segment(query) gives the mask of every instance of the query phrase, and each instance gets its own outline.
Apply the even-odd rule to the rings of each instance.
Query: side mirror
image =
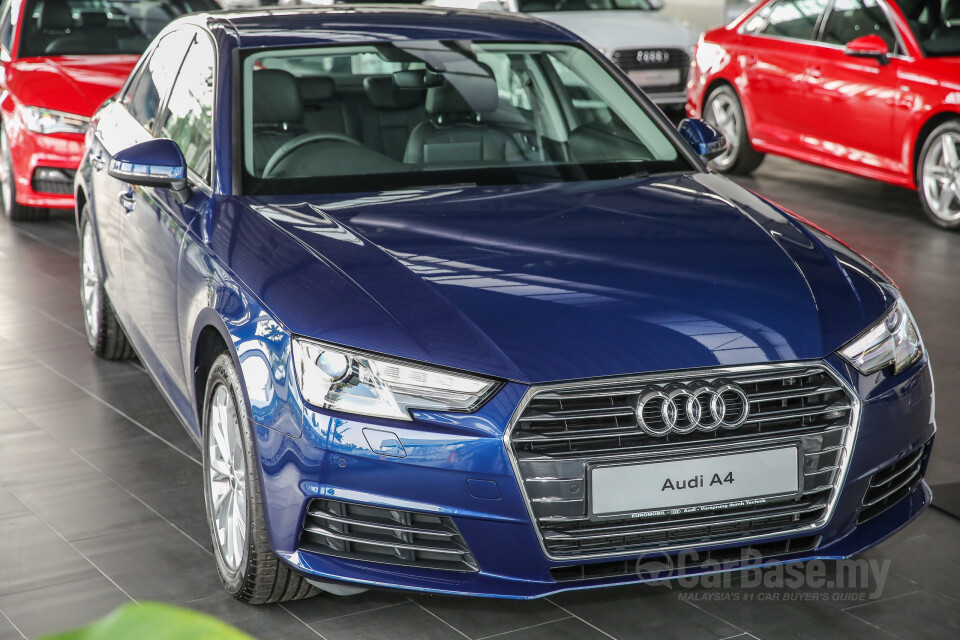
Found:
[[[108,172],[112,177],[132,185],[157,187],[171,189],[184,201],[188,196],[186,163],[183,155],[175,141],[165,138],[146,141],[121,150],[111,160]]]
[[[727,148],[727,141],[724,135],[712,126],[701,120],[697,119],[684,118],[677,127],[681,136],[694,151],[704,159],[711,159],[723,153]]]
[[[888,63],[889,48],[886,42],[879,36],[875,34],[871,34],[856,38],[847,43],[844,48],[844,54],[852,57],[873,58],[882,64]]]

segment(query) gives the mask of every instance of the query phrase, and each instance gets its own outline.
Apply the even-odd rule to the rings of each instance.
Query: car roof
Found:
[[[239,48],[281,47],[326,44],[403,40],[492,40],[546,42],[579,42],[578,38],[570,32],[541,20],[504,12],[468,10],[419,6],[365,5],[318,7],[263,8],[239,11],[215,12],[192,17],[203,21],[210,28],[220,25],[236,37]]]

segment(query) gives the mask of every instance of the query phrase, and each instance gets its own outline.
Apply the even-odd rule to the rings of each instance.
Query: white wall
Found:
[[[693,27],[701,31],[725,24],[731,19],[750,6],[749,0],[664,0],[665,5],[661,13],[687,22]]]

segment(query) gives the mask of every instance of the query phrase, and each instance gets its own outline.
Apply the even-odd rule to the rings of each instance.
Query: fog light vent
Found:
[[[325,499],[316,499],[310,503],[299,547],[304,551],[358,560],[433,569],[475,572],[480,569],[452,519],[446,516],[377,507]]]
[[[37,167],[34,171],[31,182],[31,186],[34,191],[38,193],[62,194],[67,195],[72,194],[75,171],[68,169],[44,167]]]

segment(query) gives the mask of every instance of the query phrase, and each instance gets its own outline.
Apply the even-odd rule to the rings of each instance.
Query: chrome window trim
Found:
[[[570,382],[529,386],[512,415],[502,440],[527,510],[527,515],[539,542],[542,553],[550,561],[576,564],[592,559],[637,557],[650,552],[665,552],[736,545],[786,535],[796,535],[822,528],[829,523],[845,483],[859,430],[862,402],[848,381],[841,376],[834,367],[824,360],[802,360],[778,363],[679,370],[633,376],[611,377]],[[554,556],[548,551],[526,490],[525,481],[512,446],[511,436],[519,419],[536,394],[547,391],[568,390],[605,384],[640,384],[650,382],[660,382],[702,376],[719,376],[771,372],[793,369],[805,366],[819,366],[840,385],[851,401],[850,422],[843,439],[844,454],[838,463],[840,468],[836,484],[823,515],[818,521],[798,528],[772,533],[731,538],[705,543],[688,543],[628,552],[612,552],[571,556]],[[737,443],[747,451],[796,441],[796,436],[773,436]],[[730,442],[722,442],[718,444],[694,445],[682,449],[682,454],[702,453],[706,455],[730,451]],[[640,462],[646,457],[666,455],[663,450],[646,454],[631,453],[613,454],[602,458],[603,463],[631,459]]]
[[[746,21],[737,28],[737,35],[746,36],[790,43],[801,44],[843,51],[844,46],[824,42],[818,39],[822,36],[823,23],[818,17],[818,31],[815,39],[803,39],[757,33],[745,33]],[[904,53],[889,53],[887,58],[911,62],[915,59],[908,54],[901,33],[892,17],[886,0],[877,0],[894,33],[899,47]],[[830,2],[821,17],[826,19],[833,8],[833,3]]]

